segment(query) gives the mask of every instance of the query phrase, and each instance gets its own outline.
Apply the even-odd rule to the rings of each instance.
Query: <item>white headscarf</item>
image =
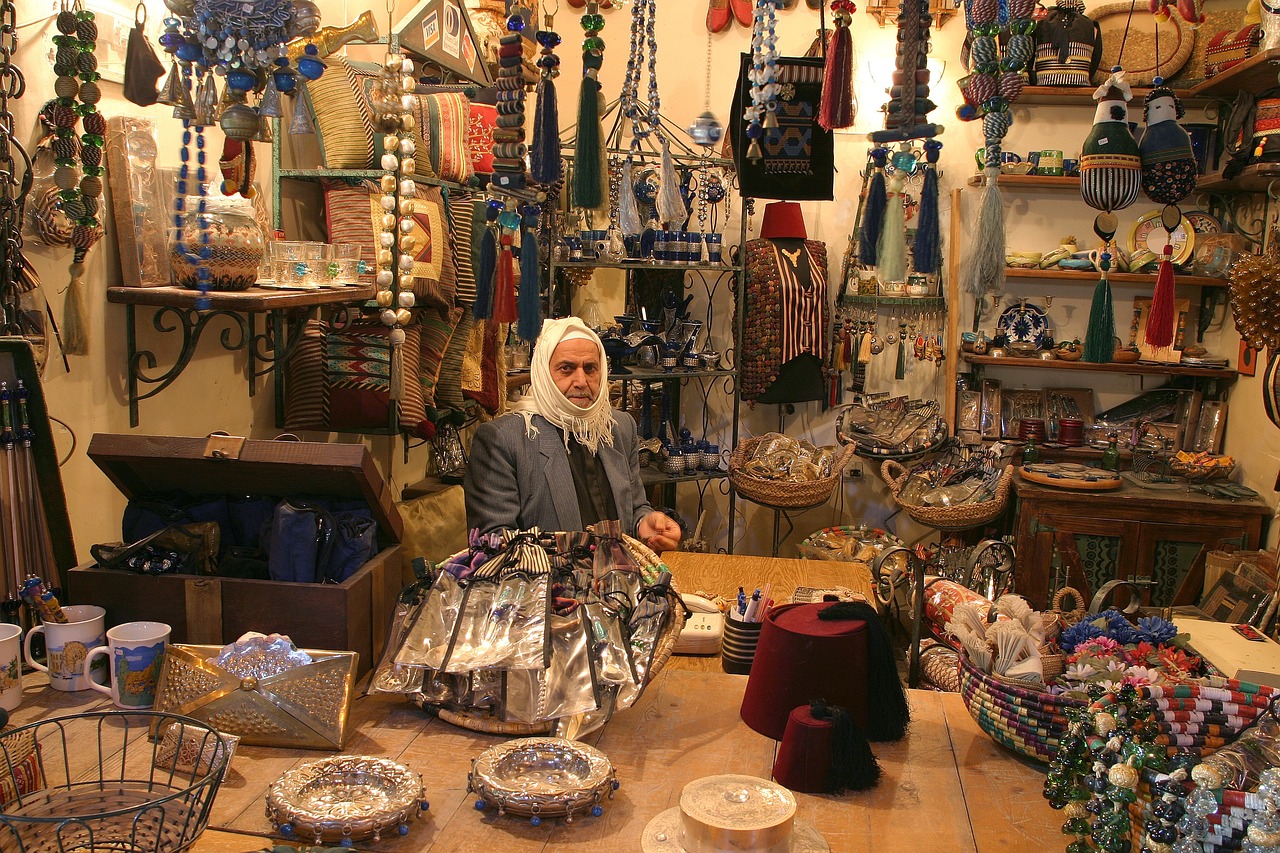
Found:
[[[511,409],[524,417],[529,438],[535,438],[539,432],[533,422],[533,415],[538,414],[563,431],[567,448],[570,434],[594,455],[601,443],[612,447],[614,418],[609,399],[607,380],[607,356],[599,337],[579,317],[545,320],[531,357],[531,393],[516,400]],[[562,341],[580,339],[593,341],[598,349],[602,374],[598,395],[587,408],[580,407],[568,399],[559,389],[552,378],[550,365],[553,352]]]

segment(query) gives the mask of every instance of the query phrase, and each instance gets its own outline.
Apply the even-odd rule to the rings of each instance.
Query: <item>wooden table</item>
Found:
[[[1272,510],[1260,499],[1229,501],[1182,489],[1171,491],[1144,489],[1125,482],[1121,488],[1107,492],[1080,492],[1034,484],[1015,477],[1017,503],[1017,564],[1014,587],[1038,609],[1047,608],[1055,542],[1067,563],[1076,559],[1076,537],[1098,537],[1115,540],[1114,559],[1106,560],[1106,549],[1100,549],[1091,575],[1100,583],[1112,579],[1136,579],[1141,583],[1150,583],[1150,604],[1162,606],[1181,603],[1173,599],[1190,559],[1179,560],[1170,568],[1168,554],[1176,555],[1180,543],[1193,555],[1203,544],[1216,545],[1220,540],[1246,538],[1242,548],[1257,548],[1262,540],[1264,520]],[[1082,589],[1087,601],[1094,590]]]
[[[605,728],[587,739],[611,757],[623,785],[600,818],[585,818],[570,826],[554,820],[534,828],[526,820],[476,812],[465,782],[472,757],[504,738],[459,729],[428,716],[392,696],[357,698],[352,707],[352,730],[344,751],[390,757],[422,772],[431,804],[427,819],[415,823],[407,837],[360,846],[361,850],[391,853],[500,850],[504,853],[636,851],[643,828],[657,814],[676,805],[685,783],[710,774],[735,773],[769,777],[776,743],[750,730],[737,716],[747,677],[669,670],[658,677],[634,707],[618,714]],[[1043,771],[1000,748],[976,727],[957,694],[909,691],[913,720],[909,734],[900,743],[872,745],[884,773],[876,789],[837,797],[798,794],[798,816],[822,832],[833,852],[913,853],[932,849],[950,853],[1061,848],[1060,816],[1042,798]],[[268,784],[293,766],[325,757],[324,752],[241,746],[213,805],[209,830],[191,849],[197,853],[248,853],[274,845],[262,805]],[[25,723],[52,715],[106,707],[97,693],[68,694],[52,691],[41,676],[27,678],[28,689],[14,722]]]

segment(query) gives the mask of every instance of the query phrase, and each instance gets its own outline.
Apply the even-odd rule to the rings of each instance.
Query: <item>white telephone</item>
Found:
[[[686,621],[673,650],[673,654],[696,655],[714,655],[719,653],[724,624],[724,618],[719,609],[714,603],[704,597],[682,592],[681,596],[686,608],[693,613]]]

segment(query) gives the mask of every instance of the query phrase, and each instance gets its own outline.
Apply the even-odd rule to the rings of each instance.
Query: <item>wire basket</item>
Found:
[[[177,751],[165,761],[161,754],[161,742],[149,739],[153,723],[162,731],[174,723],[184,724],[185,737],[211,742],[223,738],[205,723],[183,716],[150,712],[107,711],[52,718],[0,733],[0,786],[13,798],[0,807],[0,850],[16,853],[154,852],[176,853],[190,847],[207,826],[211,806],[226,771],[229,750],[212,751],[218,758],[183,769]]]
[[[743,466],[751,457],[761,438],[757,437],[744,440],[731,452],[728,469],[728,478],[739,493],[754,502],[771,508],[792,509],[810,508],[825,503],[831,496],[855,450],[854,445],[846,445],[831,469],[833,473],[822,479],[799,482],[767,479],[755,476],[745,471]]]
[[[1134,473],[1141,476],[1145,476],[1149,479],[1159,479],[1167,476],[1169,472],[1169,458],[1160,450],[1134,447],[1132,451],[1132,461],[1131,466]]]
[[[977,503],[934,507],[911,504],[901,499],[899,494],[907,482],[909,471],[895,460],[886,460],[881,467],[881,476],[888,486],[896,504],[914,520],[920,524],[942,530],[967,530],[990,523],[1003,512],[1007,504],[1012,484],[1014,466],[1006,466],[999,480],[994,494],[990,499]]]

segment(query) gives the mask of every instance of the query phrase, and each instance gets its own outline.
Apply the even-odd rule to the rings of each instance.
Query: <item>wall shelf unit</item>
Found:
[[[1114,363],[1096,364],[1082,361],[1046,360],[1034,358],[979,356],[965,353],[961,358],[971,365],[1054,370],[1095,372],[1137,375],[1186,376],[1207,379],[1223,379],[1234,381],[1238,372],[1228,368],[1211,368],[1149,362],[1137,362],[1130,364]]]

